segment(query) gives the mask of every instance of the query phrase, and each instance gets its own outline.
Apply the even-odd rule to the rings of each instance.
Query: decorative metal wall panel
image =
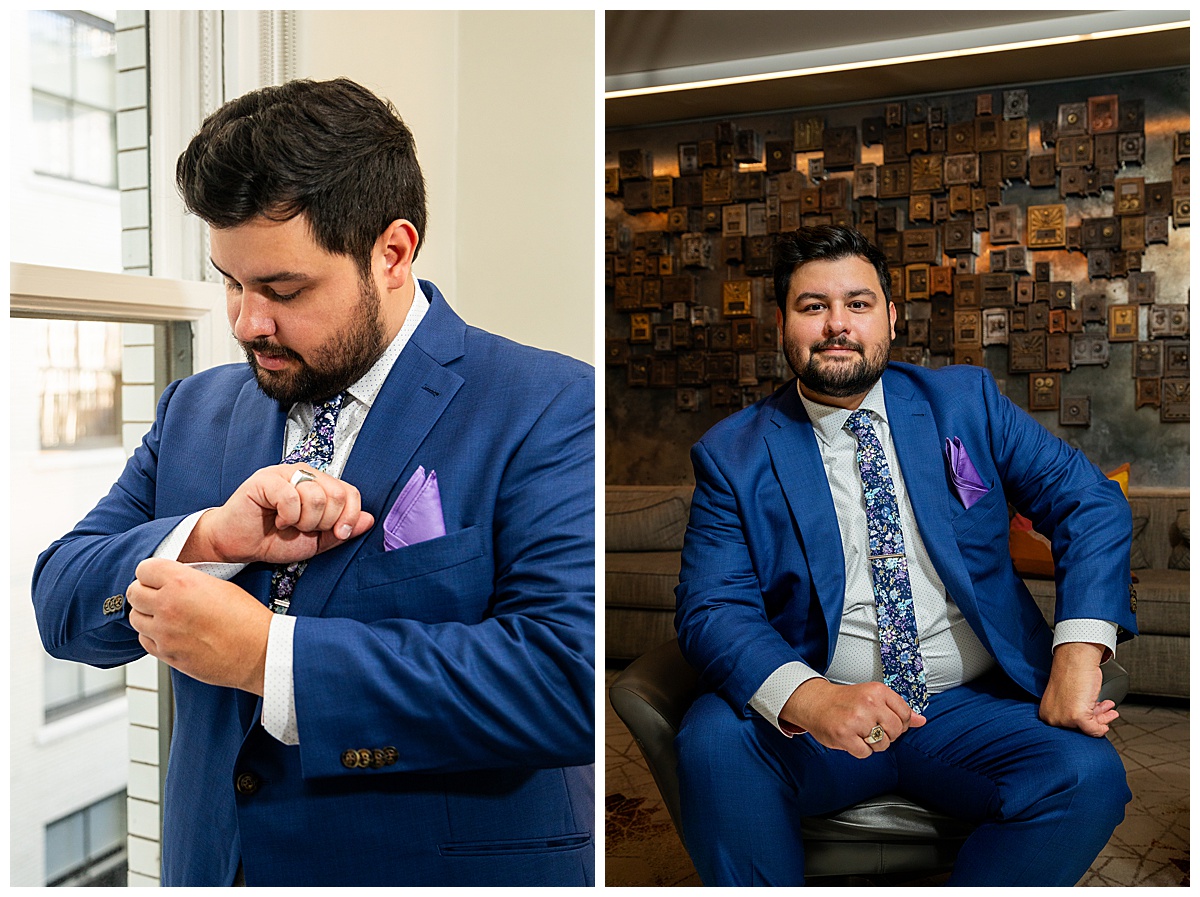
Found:
[[[777,346],[771,246],[780,233],[822,223],[849,223],[882,248],[892,269],[899,314],[892,357],[918,364],[986,364],[999,374],[1016,373],[1013,399],[1070,427],[1086,426],[1093,410],[1106,417],[1159,412],[1163,425],[1188,419],[1188,306],[1186,240],[1179,230],[1190,225],[1190,130],[1176,91],[1126,86],[1160,83],[1138,74],[1127,79],[1093,80],[1077,91],[1072,82],[927,98],[612,132],[605,170],[604,281],[611,305],[604,350],[610,381],[636,386],[639,403],[661,391],[665,409],[688,413],[696,424],[740,408],[782,384],[789,374]],[[1116,375],[1137,404],[1116,401]]]

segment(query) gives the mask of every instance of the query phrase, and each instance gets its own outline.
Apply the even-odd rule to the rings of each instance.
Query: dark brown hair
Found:
[[[842,226],[822,225],[802,228],[780,236],[774,246],[774,286],[778,308],[786,314],[787,294],[793,274],[797,268],[808,262],[820,260],[833,260],[857,255],[872,264],[876,270],[886,301],[891,302],[891,277],[886,257],[883,252],[858,231]]]
[[[187,208],[214,228],[234,227],[260,216],[282,221],[306,214],[316,242],[328,252],[350,256],[366,275],[375,241],[395,219],[408,219],[423,240],[426,226],[425,186],[412,134],[391,104],[354,82],[344,78],[327,81],[298,80],[257,90],[232,100],[208,117],[177,162],[176,183]]]

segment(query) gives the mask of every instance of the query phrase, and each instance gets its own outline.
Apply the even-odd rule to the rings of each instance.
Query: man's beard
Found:
[[[803,386],[815,394],[838,398],[860,395],[870,390],[882,375],[887,366],[890,349],[890,339],[885,340],[869,357],[862,345],[843,337],[822,341],[812,346],[806,363],[802,363],[798,341],[784,337],[784,353],[789,365]],[[834,347],[843,347],[858,351],[862,355],[858,360],[850,363],[842,362],[819,361],[819,351]]]
[[[272,343],[264,338],[248,342],[239,341],[253,370],[260,390],[286,409],[297,402],[320,403],[343,391],[364,376],[386,349],[385,335],[381,318],[381,299],[373,283],[360,282],[359,303],[351,313],[348,326],[311,352],[307,361],[292,349]],[[293,359],[299,366],[277,371],[265,370],[256,363],[255,352],[265,355]]]

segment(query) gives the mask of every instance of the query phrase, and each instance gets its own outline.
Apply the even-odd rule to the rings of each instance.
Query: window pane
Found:
[[[79,812],[46,826],[45,855],[46,879],[49,881],[81,865],[86,858],[84,813]]]
[[[43,362],[24,368],[35,371],[39,397],[40,443],[43,449],[91,448],[120,445],[121,324],[109,322],[43,321],[13,321],[14,328],[26,332],[27,346]]]
[[[45,343],[45,352],[38,354],[46,356],[48,367],[72,369],[76,367],[79,357],[78,337],[80,322],[65,320],[49,320],[40,322],[45,327],[45,336],[30,332],[31,338]],[[28,325],[15,322],[11,325],[18,328],[29,327],[32,332],[37,329],[37,324],[31,321]]]
[[[124,695],[125,672],[123,667],[104,670],[73,662],[62,660],[45,655],[43,702],[47,721],[65,716],[97,703]]]
[[[108,187],[117,187],[116,158],[116,125],[115,116],[109,112],[75,105],[72,120],[71,149],[73,154],[72,177],[76,180]]]
[[[71,173],[71,115],[68,101],[36,93],[33,96],[33,129],[32,138],[35,149],[34,166],[37,172],[67,178]]]
[[[116,109],[117,64],[115,10],[67,11],[14,10],[10,38],[14,59],[22,61],[22,68],[11,73],[14,93],[9,125],[10,133],[23,135],[25,149],[14,154],[9,201],[11,220],[9,254],[12,261],[114,272],[122,270],[122,202],[117,188]],[[72,241],[70,251],[64,251],[65,230],[87,236]],[[138,63],[144,55],[138,51],[130,64]]]
[[[47,91],[66,98],[71,92],[72,23],[69,18],[53,11],[34,10],[29,12],[31,47],[31,77],[34,88]]]
[[[85,103],[111,110],[116,108],[115,89],[115,58],[116,46],[114,32],[77,23],[75,49],[76,57],[74,93],[75,98]]]
[[[125,682],[125,671],[123,667],[119,667],[111,669],[100,669],[84,665],[82,669],[83,673],[83,696],[88,697],[111,692],[117,695],[123,694]]]
[[[78,700],[81,696],[81,684],[80,665],[46,655],[44,666],[45,675],[44,688],[44,707],[49,710]]]
[[[121,846],[126,834],[126,793],[122,792],[94,804],[87,812],[87,840],[89,860],[99,857]]]

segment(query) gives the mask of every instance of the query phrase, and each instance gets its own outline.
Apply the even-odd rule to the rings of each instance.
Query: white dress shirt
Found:
[[[868,532],[865,500],[856,456],[857,440],[844,426],[852,410],[812,402],[801,394],[802,403],[811,420],[835,507],[845,563],[845,598],[835,651],[824,678],[839,685],[883,680],[875,600],[867,556]],[[968,682],[990,669],[996,663],[970,627],[938,576],[925,546],[908,496],[888,422],[882,380],[873,386],[858,408],[870,411],[872,423],[884,450],[897,497],[921,652],[929,694],[935,694]],[[822,675],[802,662],[791,662],[778,668],[751,698],[749,705],[785,734],[794,734],[780,727],[779,713],[799,684]],[[1115,650],[1116,624],[1097,620],[1063,620],[1055,629],[1054,646],[1069,641],[1095,642]]]
[[[336,424],[332,459],[325,472],[334,477],[340,477],[355,441],[376,398],[394,364],[429,308],[429,303],[416,279],[412,305],[397,335],[369,371],[346,390],[346,397]],[[285,744],[299,744],[296,718],[292,647],[295,617],[274,613],[269,632],[265,668],[262,723],[267,732]],[[313,404],[300,401],[291,407],[287,420],[282,458],[287,456],[311,429],[314,417]],[[197,521],[207,508],[186,517],[160,544],[153,556],[177,559]],[[204,562],[189,565],[209,574],[229,581],[245,565]]]

